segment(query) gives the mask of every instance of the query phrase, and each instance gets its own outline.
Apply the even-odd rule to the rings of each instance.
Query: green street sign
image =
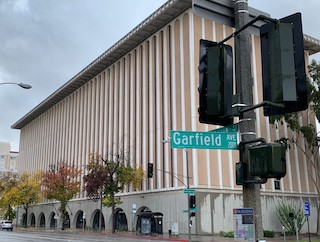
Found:
[[[184,190],[184,194],[196,194],[196,193],[195,189],[184,189],[183,192]]]
[[[238,124],[234,124],[230,125],[220,128],[209,131],[209,132],[213,132],[228,133],[237,133],[238,131]]]
[[[171,148],[183,148],[206,149],[215,149],[234,150],[238,150],[238,145],[237,132],[208,132],[186,131],[181,131],[171,130],[170,136],[171,138]]]
[[[190,212],[195,212],[199,210],[198,208],[190,208]],[[181,212],[185,213],[188,213],[188,210],[184,210]]]

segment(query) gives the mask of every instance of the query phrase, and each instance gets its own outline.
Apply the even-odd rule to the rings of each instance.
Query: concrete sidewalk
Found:
[[[134,237],[140,237],[147,238],[151,240],[166,241],[175,241],[186,242],[190,241],[195,242],[205,242],[203,241],[210,242],[235,242],[234,238],[220,237],[222,236],[216,235],[211,235],[213,236],[205,235],[191,235],[191,240],[188,240],[188,235],[186,234],[178,235],[174,236],[170,236],[167,234],[151,236],[145,236],[134,234],[135,233],[130,234],[130,232],[128,233],[122,233],[118,234],[118,235]],[[293,242],[297,241],[295,236],[286,236],[285,238],[282,236],[276,236],[272,238],[263,238],[259,240],[261,241],[272,242]],[[304,241],[308,242],[309,238],[308,234],[302,234],[304,235],[299,235],[299,241]],[[320,242],[320,237],[315,235],[310,235],[310,241],[315,242]]]
[[[65,230],[59,230],[59,232],[68,233],[76,233],[91,234],[97,236],[102,235],[106,235],[112,237],[118,237],[119,239],[122,237],[143,238],[147,239],[151,241],[155,240],[156,241],[173,241],[186,242],[190,241],[195,242],[235,242],[234,238],[230,238],[224,237],[217,235],[191,235],[191,240],[188,240],[188,234],[182,234],[169,236],[169,234],[157,235],[159,234],[153,235],[140,235],[133,232],[117,232],[114,234],[110,232],[104,231],[100,233],[96,231],[89,230],[71,229],[67,229]],[[297,237],[293,236],[288,236],[285,238],[282,236],[276,236],[273,238],[265,238],[259,239],[268,242],[295,242]],[[14,230],[37,231],[46,231],[53,232],[58,231],[57,229],[35,228],[23,228],[19,227]],[[299,234],[299,241],[304,241],[308,242],[309,238],[308,234]],[[310,237],[310,241],[315,242],[320,242],[320,237],[313,234]]]

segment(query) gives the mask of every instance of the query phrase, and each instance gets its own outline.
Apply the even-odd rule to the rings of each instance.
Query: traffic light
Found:
[[[195,209],[196,207],[196,199],[195,195],[190,195],[189,198],[190,209]]]
[[[307,85],[304,56],[304,42],[301,19],[301,14],[299,13],[280,19],[278,23],[271,22],[261,26],[260,31],[262,62],[263,92],[264,100],[284,105],[284,107],[266,106],[264,108],[264,115],[269,116],[294,112],[305,110],[308,106],[307,93]]]
[[[232,47],[224,44],[219,45],[215,42],[201,39],[200,42],[199,78],[199,85],[198,89],[199,93],[199,106],[198,110],[199,114],[199,121],[202,123],[222,125],[225,126],[233,123],[232,112],[233,79],[233,62]]]
[[[286,145],[281,143],[268,143],[260,145],[254,146],[249,148],[249,171],[250,175],[254,176],[258,176],[264,178],[276,178],[280,179],[286,175],[286,160],[285,156],[286,150]]]
[[[153,163],[148,163],[148,170],[147,174],[148,178],[152,178],[153,176]]]

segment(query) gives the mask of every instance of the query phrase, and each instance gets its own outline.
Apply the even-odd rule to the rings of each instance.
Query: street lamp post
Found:
[[[19,210],[19,206],[16,206],[15,208],[16,212],[15,216],[16,214],[16,228],[18,228],[18,222]]]
[[[22,83],[8,82],[2,82],[4,83],[0,83],[0,85],[4,85],[11,84],[20,86],[22,88],[26,89],[30,89],[33,87],[31,85]]]
[[[84,231],[85,229],[85,224],[86,216],[85,212],[83,212],[82,217],[82,227]]]
[[[187,196],[188,200],[188,214],[187,212],[188,216],[188,238],[190,242],[191,239],[191,224],[190,207],[190,195],[188,192]],[[190,187],[189,180],[189,172],[188,157],[188,153],[186,148],[183,148],[184,152],[185,150],[186,158],[186,167],[187,183],[187,189],[191,188]]]
[[[190,242],[191,238],[191,224],[190,207],[190,195],[188,192],[187,197],[187,203],[188,207],[187,211],[188,232],[188,239]],[[188,190],[190,188],[189,177],[189,167],[188,156],[188,152],[186,148],[183,148],[184,151],[186,156],[186,170],[187,182],[186,186]],[[170,143],[170,137],[169,140],[163,140],[161,141],[163,144]]]
[[[102,230],[102,204],[103,196],[103,192],[101,189],[100,194],[100,200],[99,198],[100,202],[100,206],[99,219],[99,231],[101,234]]]

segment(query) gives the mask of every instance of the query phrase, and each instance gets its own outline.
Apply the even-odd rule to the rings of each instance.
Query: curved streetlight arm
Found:
[[[8,82],[2,82],[4,83],[0,83],[0,85],[2,85],[11,84],[20,86],[22,88],[26,89],[30,89],[33,87],[31,85],[23,83]]]

